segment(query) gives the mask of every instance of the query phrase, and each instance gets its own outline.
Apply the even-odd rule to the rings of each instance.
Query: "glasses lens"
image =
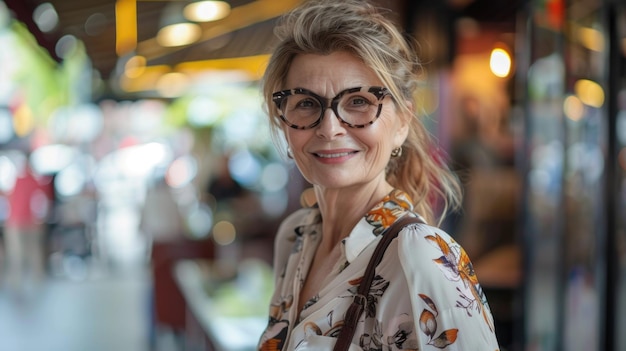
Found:
[[[374,122],[379,117],[381,100],[385,95],[385,89],[375,87],[367,89],[358,87],[345,90],[332,100],[331,104],[334,112],[338,115],[339,118],[351,127],[358,128],[364,127]],[[317,125],[321,119],[325,110],[328,106],[316,95],[303,89],[295,91],[288,91],[276,93],[274,98],[282,114],[282,118],[292,127],[302,129],[307,129]]]
[[[377,118],[378,108],[380,103],[378,97],[372,93],[365,91],[358,91],[344,94],[337,103],[337,111],[341,119],[353,126],[362,126],[368,124]]]
[[[297,93],[284,98],[280,105],[280,109],[282,112],[285,119],[294,126],[301,127],[306,127],[316,122],[320,117],[322,109],[321,103],[314,97],[303,93]]]

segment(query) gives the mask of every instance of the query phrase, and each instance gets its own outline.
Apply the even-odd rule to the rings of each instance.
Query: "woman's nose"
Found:
[[[316,126],[316,134],[321,137],[328,139],[331,139],[337,136],[342,135],[346,133],[346,126],[344,125],[331,107],[327,107],[318,126]]]

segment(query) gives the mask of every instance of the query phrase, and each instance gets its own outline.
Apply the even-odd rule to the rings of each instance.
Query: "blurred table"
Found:
[[[174,271],[175,278],[185,299],[187,312],[185,335],[185,350],[241,351],[256,350],[259,338],[267,324],[267,315],[235,316],[223,315],[223,309],[219,308],[219,301],[209,295],[207,291],[207,284],[210,284],[211,279],[208,267],[210,263],[205,260],[183,260],[175,264]],[[248,291],[247,294],[254,294],[254,291]]]

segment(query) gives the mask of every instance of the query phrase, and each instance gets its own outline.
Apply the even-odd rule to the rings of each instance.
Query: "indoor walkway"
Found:
[[[13,295],[4,287],[0,287],[0,351],[147,351],[149,330],[148,299],[149,276],[146,269],[133,269],[114,274],[110,272],[93,274],[82,280],[49,277],[39,288],[29,288],[26,294]]]

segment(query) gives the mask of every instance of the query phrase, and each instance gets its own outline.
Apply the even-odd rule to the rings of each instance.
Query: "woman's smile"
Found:
[[[335,149],[337,150],[319,151],[311,153],[316,157],[320,159],[320,162],[327,163],[341,163],[350,159],[359,152],[356,150],[343,150]]]

